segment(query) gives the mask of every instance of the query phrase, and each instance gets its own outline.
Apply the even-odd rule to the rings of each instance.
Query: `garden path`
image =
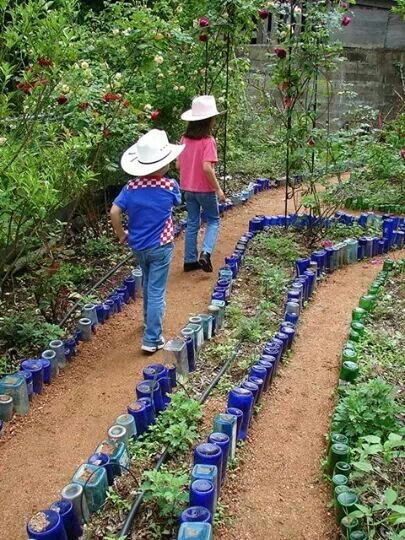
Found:
[[[335,405],[335,392],[343,344],[347,337],[352,308],[358,305],[358,299],[365,292],[382,265],[368,262],[347,267],[330,276],[326,283],[320,285],[315,299],[304,312],[291,357],[281,370],[273,390],[264,397],[261,412],[251,428],[241,470],[225,489],[223,501],[230,509],[235,509],[233,526],[221,527],[216,538],[223,540],[329,540],[338,538],[333,513],[326,510],[331,494],[322,477],[320,462],[323,457],[331,413]],[[394,253],[391,257],[400,259],[405,251]]]
[[[141,302],[137,301],[106,325],[101,327],[94,341],[81,345],[80,354],[57,380],[42,395],[35,398],[35,403],[28,416],[11,425],[11,430],[0,443],[0,536],[14,540],[26,539],[24,524],[35,511],[46,507],[57,498],[60,490],[70,479],[75,470],[94,450],[96,446],[106,435],[106,430],[134,397],[134,385],[141,380],[143,367],[151,361],[140,352],[142,326]],[[216,273],[210,274],[199,273],[184,274],[182,270],[183,252],[183,242],[181,238],[177,244],[168,287],[165,332],[166,337],[175,336],[191,315],[204,311],[207,307]],[[246,205],[230,212],[223,220],[217,249],[213,258],[215,269],[221,265],[225,257],[231,253],[238,238],[246,231],[249,218],[256,214],[279,214],[284,212],[284,188],[277,188],[260,194]],[[159,360],[160,353],[152,359]]]

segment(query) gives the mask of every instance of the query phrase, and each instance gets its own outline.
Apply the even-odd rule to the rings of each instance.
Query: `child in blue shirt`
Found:
[[[142,350],[147,353],[153,353],[163,348],[165,341],[162,335],[162,327],[167,283],[170,265],[172,259],[174,234],[172,216],[172,207],[181,204],[181,195],[177,182],[166,177],[170,162],[176,159],[184,149],[184,145],[176,145],[170,144],[164,131],[153,129],[142,137],[122,155],[121,165],[125,172],[134,176],[122,190],[113,203],[110,214],[113,227],[121,243],[129,243],[143,271],[144,322],[145,326]],[[121,218],[123,212],[128,214],[128,232],[123,229]]]

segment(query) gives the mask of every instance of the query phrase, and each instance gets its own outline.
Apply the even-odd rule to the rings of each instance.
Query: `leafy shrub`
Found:
[[[64,331],[59,326],[45,322],[36,314],[32,312],[23,313],[3,318],[0,328],[0,339],[1,347],[5,349],[12,347],[18,348],[21,352],[33,352],[33,348],[37,351],[45,347],[50,340],[57,339],[63,336]]]
[[[174,474],[170,472],[163,466],[159,471],[155,470],[145,472],[142,487],[145,493],[144,497],[145,501],[153,502],[157,505],[160,517],[167,518],[171,523],[176,520],[183,507],[188,502],[188,494],[185,489],[189,479],[187,474]]]
[[[117,248],[117,244],[112,241],[109,237],[105,236],[101,236],[97,238],[92,238],[87,241],[84,248],[87,254],[92,257],[98,257],[107,256],[112,254],[116,252]]]
[[[395,400],[394,387],[380,378],[375,378],[368,382],[359,384],[349,389],[346,396],[342,398],[337,406],[333,420],[334,431],[347,435],[352,442],[356,442],[361,437],[372,434],[379,437],[384,440],[388,437],[389,433],[397,431],[400,428],[399,421],[396,417],[400,412],[400,408]]]

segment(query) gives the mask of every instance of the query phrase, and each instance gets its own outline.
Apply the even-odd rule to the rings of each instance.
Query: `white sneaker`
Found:
[[[162,336],[160,340],[156,345],[153,345],[151,346],[143,344],[141,347],[142,351],[152,354],[158,351],[159,350],[163,349],[163,348],[165,344],[165,340]]]

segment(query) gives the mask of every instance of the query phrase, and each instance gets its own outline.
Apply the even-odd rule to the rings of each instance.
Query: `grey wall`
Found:
[[[339,124],[343,122],[345,113],[347,109],[347,100],[338,94],[343,89],[346,83],[352,85],[352,90],[358,94],[358,102],[371,107],[384,115],[393,116],[403,103],[396,92],[404,98],[404,90],[400,72],[400,65],[405,78],[405,22],[401,20],[399,16],[392,13],[390,8],[394,3],[387,0],[358,0],[357,5],[351,8],[352,23],[340,32],[338,38],[343,42],[345,59],[339,66],[338,70],[331,75],[333,87],[331,109],[331,117],[340,118]],[[265,79],[264,67],[266,63],[265,53],[274,48],[273,37],[275,21],[272,21],[271,30],[263,27],[259,29],[257,45],[251,45],[250,52],[253,73],[261,73]]]

